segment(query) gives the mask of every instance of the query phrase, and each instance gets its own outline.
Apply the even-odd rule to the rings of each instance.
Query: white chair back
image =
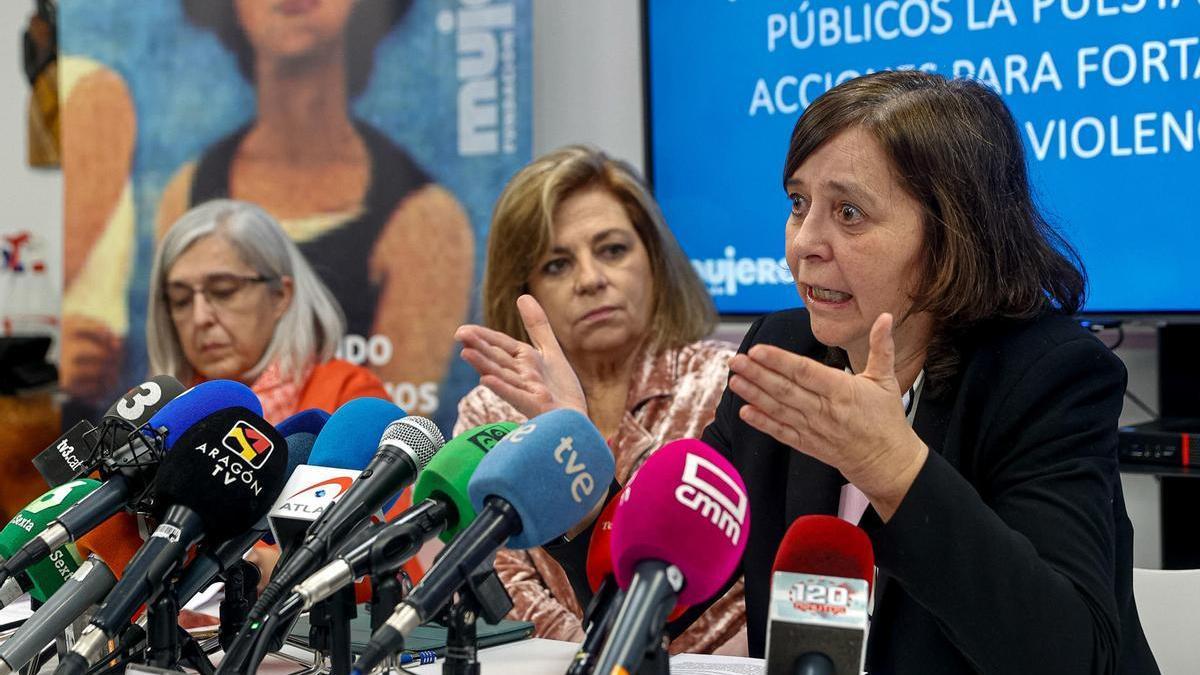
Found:
[[[1155,570],[1134,568],[1133,573],[1133,585],[1140,621],[1151,649],[1163,675],[1184,675],[1200,673],[1200,642],[1197,638],[1195,618],[1200,609],[1200,570]]]

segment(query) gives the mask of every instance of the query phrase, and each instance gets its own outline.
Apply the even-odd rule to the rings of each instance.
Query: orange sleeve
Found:
[[[297,410],[317,408],[331,413],[347,401],[364,397],[371,397],[391,400],[379,378],[367,369],[344,361],[335,359],[314,368],[299,398]]]

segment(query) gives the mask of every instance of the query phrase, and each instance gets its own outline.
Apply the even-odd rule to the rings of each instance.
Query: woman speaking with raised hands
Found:
[[[904,70],[871,74],[843,83],[813,102],[797,122],[789,142],[782,182],[790,209],[783,232],[787,260],[805,307],[766,315],[752,325],[731,365],[729,382],[704,440],[730,457],[747,483],[753,522],[743,565],[750,655],[763,654],[772,560],[789,522],[805,514],[837,514],[861,525],[874,545],[878,575],[866,659],[867,671],[887,673],[1156,673],[1132,594],[1132,531],[1122,496],[1116,456],[1117,428],[1126,377],[1121,361],[1070,316],[1082,307],[1086,284],[1079,258],[1041,215],[1032,197],[1019,129],[999,95],[979,83]],[[585,404],[549,337],[542,338],[537,358],[514,370],[495,370],[512,389],[546,408]]]

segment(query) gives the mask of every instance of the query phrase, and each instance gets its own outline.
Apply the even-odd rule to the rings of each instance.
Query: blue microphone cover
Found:
[[[302,431],[284,435],[288,451],[288,459],[285,474],[285,482],[300,464],[308,464],[316,438],[316,434]]]
[[[310,408],[296,413],[276,425],[277,431],[286,438],[296,433],[302,432],[317,436],[320,432],[331,415],[322,409]]]
[[[504,437],[482,458],[468,486],[471,501],[477,512],[482,509],[487,498],[493,496],[501,497],[514,507],[521,519],[522,531],[511,536],[506,544],[511,549],[525,549],[542,545],[561,536],[585,517],[597,503],[604,499],[615,472],[614,459],[603,437],[587,417],[574,410],[560,409],[537,416]]]
[[[165,445],[167,449],[172,449],[182,433],[188,430],[193,424],[222,409],[236,407],[241,407],[261,416],[262,412],[261,402],[251,389],[242,383],[229,380],[213,380],[199,384],[184,392],[167,404],[149,420],[148,425],[154,429],[166,427]]]
[[[363,470],[375,455],[384,432],[392,422],[407,416],[403,410],[391,402],[376,398],[358,398],[345,403],[337,409],[324,425],[317,437],[307,464],[353,470]]]
[[[251,410],[233,407],[220,410],[198,421],[182,434],[172,451],[163,455],[155,481],[155,503],[159,518],[172,505],[184,505],[196,512],[203,520],[207,536],[219,543],[247,530],[265,515],[284,487],[289,457],[286,441],[272,426]]]

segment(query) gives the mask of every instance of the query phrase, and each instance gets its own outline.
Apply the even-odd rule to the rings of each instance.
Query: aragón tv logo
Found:
[[[222,440],[222,445],[227,449],[242,459],[254,469],[259,469],[264,465],[274,448],[273,443],[261,432],[248,422],[244,420],[238,420]]]

